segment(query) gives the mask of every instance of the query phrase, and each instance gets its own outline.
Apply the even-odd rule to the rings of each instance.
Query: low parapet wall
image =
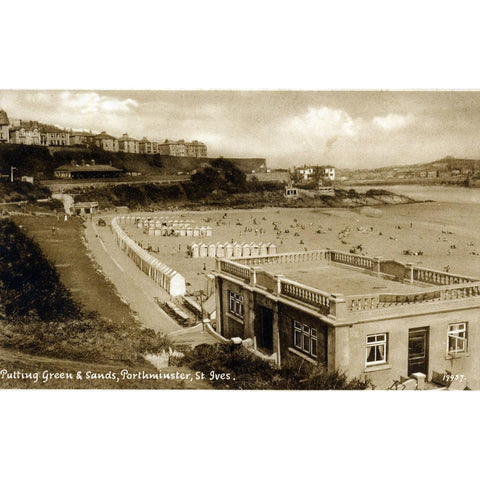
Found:
[[[253,287],[259,287],[276,295],[295,300],[315,307],[324,315],[342,316],[352,312],[381,309],[400,306],[405,307],[419,304],[480,297],[480,281],[473,277],[447,273],[390,260],[383,260],[379,257],[373,258],[326,249],[311,251],[286,253],[248,258],[217,259],[217,271],[240,278]],[[337,266],[358,269],[366,273],[381,276],[402,282],[422,284],[423,289],[411,294],[397,293],[373,293],[361,295],[344,295],[325,292],[289,279],[280,274],[273,275],[263,270],[260,265],[291,263],[301,263],[303,262],[330,262]]]
[[[174,270],[161,262],[147,252],[131,239],[122,229],[118,224],[117,217],[113,217],[111,227],[117,243],[123,251],[125,251],[128,257],[132,259],[138,267],[171,295],[175,296],[184,295],[186,292],[186,285],[184,277]]]

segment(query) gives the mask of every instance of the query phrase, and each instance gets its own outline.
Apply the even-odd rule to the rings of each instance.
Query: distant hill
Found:
[[[408,170],[412,171],[417,170],[445,170],[468,169],[472,171],[480,171],[480,159],[473,159],[455,158],[451,156],[448,156],[443,158],[429,162],[423,163],[392,165],[382,167],[366,168],[346,168],[338,169],[339,173],[353,171],[353,170],[366,172],[367,171],[377,172],[396,171],[404,171]]]
[[[424,164],[422,166],[431,166],[432,168],[439,167],[443,167],[449,170],[458,169],[463,169],[467,168],[472,170],[476,170],[480,169],[480,159],[464,159],[448,156],[438,160]]]

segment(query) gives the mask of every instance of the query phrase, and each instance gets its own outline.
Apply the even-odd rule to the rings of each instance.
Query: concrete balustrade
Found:
[[[223,259],[217,259],[217,269],[226,273],[228,273],[248,281],[250,278],[250,268],[239,264],[235,262],[230,261]]]
[[[423,268],[417,267],[413,267],[412,274],[412,278],[416,281],[438,285],[448,285],[468,283],[477,281],[477,279],[471,277],[453,274],[446,272],[439,271]]]
[[[293,298],[317,307],[321,309],[322,313],[329,314],[330,312],[330,294],[308,286],[284,278],[280,280],[282,295]]]
[[[461,276],[438,271],[415,267],[411,264],[404,265],[396,262],[400,267],[404,266],[405,277],[400,280],[411,281],[412,272],[421,272],[412,276],[415,281],[430,282],[436,282],[437,288],[431,288],[408,294],[388,293],[344,296],[339,294],[330,294],[285,278],[283,275],[273,275],[263,270],[260,266],[266,264],[299,263],[316,261],[321,262],[331,261],[340,265],[354,266],[380,275],[380,257],[370,258],[326,249],[317,251],[297,252],[264,256],[235,258],[232,262],[224,259],[217,260],[217,269],[222,272],[230,274],[249,281],[251,285],[264,288],[279,296],[283,296],[318,307],[322,313],[335,316],[346,315],[350,312],[359,312],[394,307],[403,307],[430,302],[454,300],[480,296],[480,280],[470,277]]]
[[[333,262],[344,264],[369,270],[375,270],[377,263],[375,259],[369,257],[353,254],[331,250],[329,252],[330,256],[330,260]]]
[[[325,261],[327,258],[327,250],[315,250],[313,251],[293,252],[278,254],[260,255],[256,257],[236,258],[235,261],[247,265],[275,264],[308,262]]]
[[[365,295],[350,296],[346,297],[348,310],[353,311],[372,310],[372,309],[411,305],[437,301],[445,301],[480,296],[480,281],[474,283],[464,284],[457,286],[448,286],[420,291],[416,293],[408,294],[387,294]]]

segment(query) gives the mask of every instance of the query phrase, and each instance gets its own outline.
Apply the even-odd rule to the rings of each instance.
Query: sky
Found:
[[[331,164],[339,168],[369,168],[435,161],[448,155],[461,158],[480,158],[480,91],[337,91],[322,92],[306,91],[138,91],[0,90],[0,105],[11,118],[38,121],[80,130],[105,131],[118,137],[125,133],[139,139],[145,136],[150,140],[162,142],[166,139],[200,140],[207,144],[209,157],[265,157],[270,168],[286,168],[308,164]]]

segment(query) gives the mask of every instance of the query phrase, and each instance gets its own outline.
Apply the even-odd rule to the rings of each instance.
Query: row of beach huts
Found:
[[[153,226],[144,227],[143,233],[152,236],[176,236],[199,237],[212,237],[212,227],[192,227],[188,225],[181,224],[177,226],[175,225],[171,226],[151,227]],[[140,224],[137,228],[143,228]]]
[[[276,254],[277,252],[276,244],[260,242],[258,245],[254,242],[248,243],[245,242],[241,243],[236,242],[214,243],[206,244],[202,242],[198,243],[195,242],[189,246],[187,252],[193,258],[216,257],[224,257],[228,258],[233,257],[251,257]]]
[[[200,237],[211,237],[213,232],[212,227],[198,226],[194,225],[192,221],[173,219],[169,217],[146,217],[124,216],[119,216],[117,219],[119,225],[134,224],[146,234],[152,236],[177,236]]]
[[[149,234],[153,231],[152,235],[157,235],[157,231],[161,232],[163,228],[173,229],[178,228],[182,231],[194,231],[203,232],[210,231],[204,236],[211,236],[212,231],[211,227],[191,227],[185,222],[177,222],[162,218],[158,219],[127,216],[117,216],[112,219],[111,226],[117,243],[135,263],[139,268],[163,288],[172,295],[186,295],[186,282],[183,276],[151,255],[125,233],[120,225],[135,224],[141,228],[147,226]],[[193,258],[218,257],[253,257],[276,254],[277,246],[273,243],[238,242],[212,243],[195,242],[187,247],[188,254]],[[187,236],[202,236],[198,234],[184,235]],[[157,229],[157,221],[160,221],[160,228]],[[161,225],[167,221],[169,225]]]
[[[116,242],[123,251],[134,261],[138,268],[151,278],[171,295],[176,296],[181,295],[185,295],[186,291],[186,285],[185,278],[173,269],[164,264],[157,259],[142,248],[126,234],[118,224],[118,217],[112,218],[111,226]]]

